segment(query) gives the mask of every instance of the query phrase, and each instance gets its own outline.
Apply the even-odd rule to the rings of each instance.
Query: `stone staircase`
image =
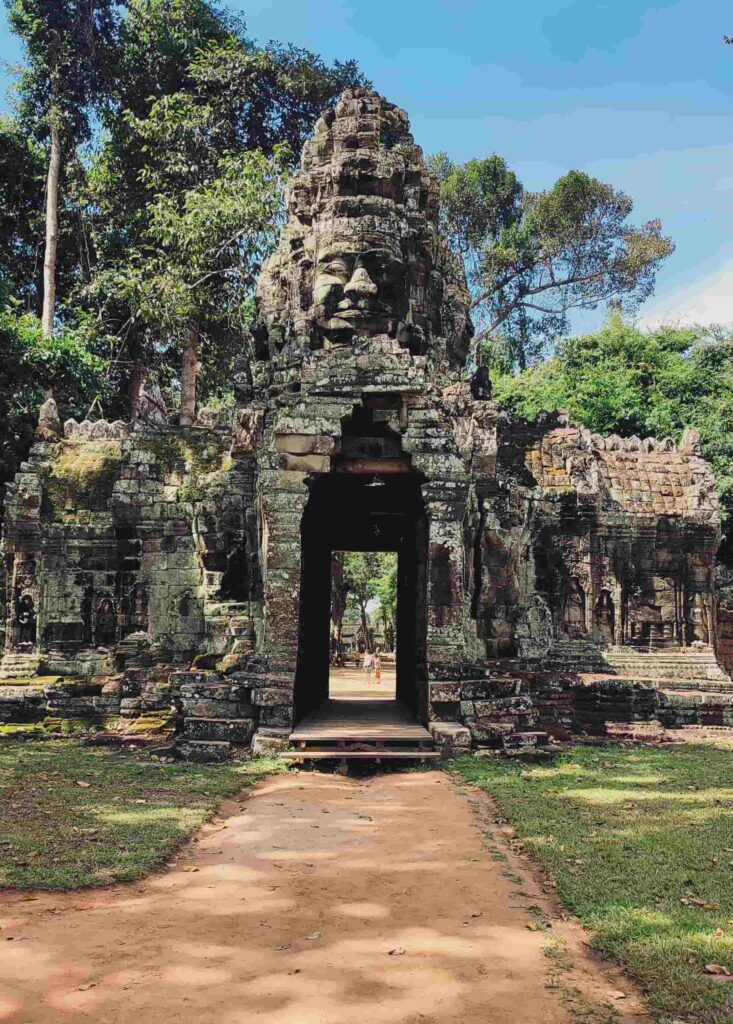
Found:
[[[279,754],[282,760],[300,763],[310,761],[338,761],[345,765],[352,761],[372,761],[378,764],[388,761],[417,761],[422,763],[441,757],[441,752],[436,747],[435,738],[428,729],[416,722],[410,712],[396,701],[341,700],[328,700],[306,716],[293,730],[289,737],[290,749]]]
[[[249,689],[213,670],[173,672],[170,677],[171,688],[179,693],[184,726],[177,740],[177,752],[186,760],[204,762],[228,760],[235,748],[249,744],[254,730],[254,710],[250,700]]]
[[[41,667],[41,656],[37,653],[7,653],[0,660],[0,681],[10,681],[20,679],[29,679],[38,675]]]
[[[666,650],[642,652],[633,648],[608,648],[602,654],[616,677],[652,684],[660,689],[703,690],[718,692],[733,690],[733,679],[719,666],[713,648]]]
[[[609,664],[606,658],[606,651],[589,639],[572,639],[563,637],[555,640],[542,660],[542,669],[549,671],[556,671],[574,673],[600,673],[609,671]]]

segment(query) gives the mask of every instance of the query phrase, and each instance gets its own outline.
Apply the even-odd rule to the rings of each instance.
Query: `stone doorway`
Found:
[[[334,551],[385,551],[397,553],[398,585],[396,624],[396,701],[421,723],[427,722],[426,613],[427,521],[419,482],[415,473],[357,474],[336,472],[313,479],[302,521],[302,560],[299,631],[294,703],[296,722],[328,701],[331,652],[331,570]]]

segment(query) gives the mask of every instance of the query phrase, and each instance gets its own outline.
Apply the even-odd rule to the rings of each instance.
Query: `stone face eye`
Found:
[[[319,277],[323,277],[334,278],[344,282],[348,281],[351,275],[351,268],[344,262],[339,260],[335,260],[322,269],[319,274]]]

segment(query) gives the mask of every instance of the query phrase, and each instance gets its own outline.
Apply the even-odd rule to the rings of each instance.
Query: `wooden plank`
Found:
[[[351,752],[336,749],[330,750],[296,750],[283,752],[279,755],[280,759],[303,761],[308,759],[358,760],[428,760],[437,759],[441,756],[439,751],[391,750],[382,750],[378,753],[361,751]]]
[[[432,737],[428,730],[415,721],[407,709],[397,701],[351,701],[347,699],[332,698],[326,701],[302,720],[291,733],[290,740],[296,743],[347,740],[395,741],[432,742]]]

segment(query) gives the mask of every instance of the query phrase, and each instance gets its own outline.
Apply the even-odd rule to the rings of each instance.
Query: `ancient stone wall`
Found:
[[[718,619],[714,573],[721,518],[714,480],[692,431],[680,440],[602,438],[553,412],[529,422],[512,417],[490,400],[490,382],[467,382],[463,367],[472,331],[465,277],[439,231],[438,185],[412,138],[405,113],[372,92],[351,89],[320,121],[289,189],[287,225],[257,287],[256,359],[243,372],[245,401],[231,421],[203,409],[194,428],[169,427],[161,394],[150,380],[141,391],[133,424],[65,423],[50,396],[42,409],[38,442],[9,492],[4,541],[9,616],[0,679],[0,717],[125,719],[177,730],[186,757],[225,757],[232,742],[267,752],[285,742],[294,721],[328,692],[328,576],[331,547],[398,551],[401,564],[397,693],[420,721],[443,724],[478,743],[500,745],[534,731],[600,731],[603,723],[666,714],[668,721],[728,715],[724,701],[693,708],[663,695],[675,689],[723,691],[732,685],[715,656],[728,657],[732,617],[726,609]]]

